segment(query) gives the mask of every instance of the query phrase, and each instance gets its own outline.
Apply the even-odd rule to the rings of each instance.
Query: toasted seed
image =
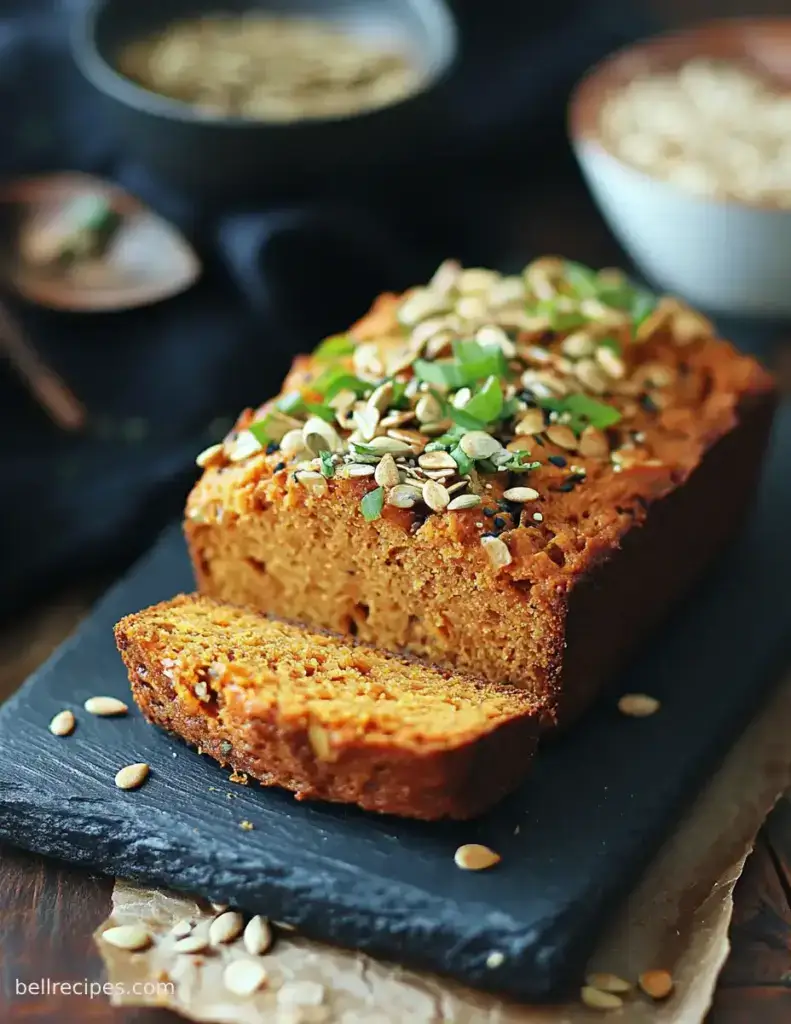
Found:
[[[512,559],[511,553],[504,541],[497,537],[489,536],[481,537],[481,544],[485,551],[492,565],[496,570],[505,566],[511,563]]]
[[[402,428],[391,428],[387,430],[387,437],[405,444],[411,449],[420,450],[426,446],[427,439],[421,432]]]
[[[438,512],[444,510],[450,502],[450,496],[446,488],[440,483],[434,480],[428,480],[424,485],[422,491],[422,498],[426,505],[434,511]]]
[[[589,331],[581,330],[568,335],[561,344],[561,351],[567,356],[573,359],[577,359],[589,356],[593,354],[596,348],[594,339],[592,335]]]
[[[394,459],[392,455],[388,453],[382,459],[375,468],[375,481],[379,486],[389,488],[398,485],[400,481],[400,475]]]
[[[331,424],[317,416],[311,416],[306,422],[302,431],[305,446],[316,455],[323,451],[338,451],[341,447],[341,441],[337,432]]]
[[[383,369],[378,346],[375,342],[368,342],[356,345],[352,356],[355,373],[365,379],[382,377]]]
[[[608,379],[593,359],[583,359],[575,364],[574,369],[575,375],[582,385],[589,391],[595,394],[603,394],[608,388]]]
[[[606,972],[597,972],[587,975],[585,981],[587,986],[609,993],[625,993],[630,991],[633,987],[632,983],[614,974]]]
[[[432,451],[421,454],[418,459],[418,465],[425,470],[436,470],[447,469],[455,471],[457,467],[456,462],[448,452],[442,451]]]
[[[247,924],[244,930],[243,941],[248,952],[253,955],[263,955],[270,949],[273,943],[273,933],[268,920],[260,915],[254,915]]]
[[[249,457],[263,450],[263,446],[251,432],[247,430],[243,430],[238,435],[235,440],[225,445],[224,448],[227,458],[234,463],[240,462],[245,460]]]
[[[387,453],[394,454],[404,454],[412,451],[412,446],[404,441],[393,438],[389,436],[374,437],[370,442],[370,447],[383,454]]]
[[[450,312],[451,304],[447,297],[431,289],[421,288],[413,291],[401,304],[397,313],[398,321],[408,327],[414,327],[418,322],[443,313]]]
[[[455,313],[464,320],[473,321],[479,321],[487,317],[488,310],[488,306],[485,300],[477,294],[460,297],[455,304]]]
[[[281,1006],[320,1006],[325,1000],[325,989],[322,984],[308,980],[288,982],[277,991],[277,1003]]]
[[[590,425],[585,428],[580,436],[578,447],[581,455],[585,457],[598,458],[606,458],[609,454],[610,448],[606,437],[603,432]]]
[[[386,503],[397,508],[408,509],[413,507],[420,498],[421,500],[422,492],[415,487],[408,484],[401,484],[392,488],[386,495]]]
[[[569,385],[551,370],[540,370],[528,369],[521,375],[521,383],[524,389],[539,397],[565,396],[570,390]]]
[[[414,410],[405,410],[403,411],[397,411],[388,413],[385,417],[380,420],[379,428],[386,431],[392,428],[401,427],[415,419]]]
[[[446,259],[439,266],[432,277],[429,286],[432,292],[445,295],[456,286],[462,271],[462,267],[458,261],[451,259]]]
[[[220,463],[224,461],[224,445],[221,443],[209,446],[196,456],[196,463],[199,468],[203,468]]]
[[[461,450],[469,457],[473,459],[486,459],[503,448],[497,439],[482,431],[472,431],[465,434],[459,443]]]
[[[142,925],[123,925],[110,928],[101,934],[101,939],[116,948],[131,951],[137,951],[148,947],[152,941],[149,933]]]
[[[505,955],[500,951],[495,950],[488,954],[486,961],[486,968],[495,969],[501,966],[505,961]]]
[[[571,428],[564,424],[555,423],[549,426],[546,430],[546,436],[552,443],[566,450],[573,450],[577,448],[577,439]]]
[[[660,303],[638,326],[635,332],[635,341],[639,343],[647,341],[656,333],[665,327],[671,318],[672,312],[667,306]]]
[[[454,333],[450,330],[443,330],[433,335],[426,344],[425,352],[428,359],[435,359],[449,350],[455,337]],[[443,386],[435,383],[433,386],[435,390],[440,390]]]
[[[436,398],[432,394],[428,393],[421,396],[416,405],[415,410],[416,415],[421,424],[430,423],[439,420],[442,414],[442,408]]]
[[[150,769],[148,763],[136,763],[125,766],[115,774],[115,785],[122,790],[131,790],[140,787],[149,775]]]
[[[488,292],[491,287],[498,281],[500,275],[496,272],[488,269],[478,268],[469,268],[461,271],[457,277],[456,284],[458,292],[462,295],[468,295]]]
[[[461,494],[451,500],[447,507],[448,511],[457,511],[469,509],[476,507],[481,504],[482,499],[479,495],[471,494]]]
[[[546,365],[552,361],[553,355],[551,351],[543,347],[536,345],[530,345],[524,351],[525,360],[540,365]]]
[[[188,954],[194,954],[202,952],[208,947],[209,943],[207,936],[195,934],[189,934],[180,938],[174,943],[173,948],[174,952]]]
[[[476,871],[488,869],[501,861],[500,855],[486,846],[479,844],[466,844],[459,847],[454,854],[454,860],[459,869]]]
[[[193,922],[189,919],[185,918],[176,922],[170,930],[171,934],[177,939],[184,938],[192,932],[193,926]]]
[[[374,390],[368,399],[368,405],[376,409],[380,414],[387,410],[393,397],[394,390],[392,382],[386,381]]]
[[[710,320],[704,317],[696,311],[689,309],[682,309],[674,314],[672,323],[673,339],[680,346],[686,345],[700,338],[711,337],[715,332],[714,327]]]
[[[506,446],[507,451],[513,452],[524,451],[529,451],[533,448],[534,441],[532,437],[524,436],[522,437],[518,437],[509,442]]]
[[[56,714],[49,723],[49,731],[56,736],[68,736],[74,731],[76,724],[75,716],[71,710],[65,709]]]
[[[338,475],[350,478],[360,478],[370,476],[375,474],[375,466],[361,463],[352,463],[340,468]]]
[[[516,346],[502,327],[495,325],[485,325],[476,332],[475,338],[480,344],[490,346],[497,346],[503,353],[507,359],[512,359],[516,356],[517,352]]]
[[[599,365],[610,378],[617,379],[622,379],[625,374],[626,368],[622,359],[614,353],[610,347],[605,345],[600,345],[596,350],[595,356]]]
[[[628,716],[641,718],[650,716],[657,712],[661,706],[660,702],[655,698],[647,694],[634,693],[623,695],[618,702],[618,708],[621,713]]]
[[[223,913],[229,909],[230,904],[223,902],[216,902],[212,901],[210,904],[213,910],[218,914]]]
[[[280,454],[287,459],[295,457],[304,452],[306,447],[302,429],[293,429],[286,432],[280,442]]]
[[[352,411],[352,418],[364,441],[369,442],[374,438],[377,428],[379,424],[380,416],[379,410],[374,406],[365,404],[357,407]]]
[[[123,715],[129,711],[128,706],[122,701],[116,698],[107,696],[96,696],[87,699],[84,703],[84,709],[91,714],[101,717]]]
[[[492,285],[488,294],[488,301],[491,308],[496,309],[511,305],[522,305],[525,297],[525,284],[522,278],[516,275],[503,277]]]
[[[665,387],[671,385],[675,379],[675,373],[673,368],[664,364],[653,362],[642,364],[633,375],[635,381],[639,384],[655,387]]]
[[[351,390],[341,389],[333,398],[329,400],[327,404],[332,408],[339,412],[343,412],[352,408],[357,400],[357,395]]]
[[[518,435],[532,435],[540,433],[544,430],[544,415],[542,410],[538,408],[531,408],[526,411],[523,416],[516,425],[515,432]]]
[[[533,488],[527,487],[513,487],[504,491],[503,496],[506,500],[517,502],[526,502],[538,499],[540,496],[539,492]]]
[[[313,494],[321,496],[328,492],[328,486],[326,478],[320,473],[312,470],[301,470],[296,475],[296,481]]]
[[[448,418],[434,422],[429,422],[421,424],[421,431],[424,435],[431,436],[438,436],[446,432],[451,427],[451,422]]]
[[[639,977],[638,982],[641,990],[653,999],[658,1000],[664,999],[672,992],[674,985],[672,977],[668,971],[659,969],[654,969],[642,973]]]
[[[212,921],[208,931],[209,941],[212,945],[228,943],[236,939],[241,933],[244,926],[244,921],[242,915],[235,911],[226,911]]]
[[[223,974],[223,983],[226,989],[235,995],[243,997],[250,996],[266,984],[268,980],[268,973],[262,964],[252,960],[241,959],[230,962],[225,968]]]
[[[617,1009],[623,1006],[623,1001],[621,997],[614,993],[607,992],[591,986],[584,986],[581,990],[581,1000],[587,1007],[603,1011]]]

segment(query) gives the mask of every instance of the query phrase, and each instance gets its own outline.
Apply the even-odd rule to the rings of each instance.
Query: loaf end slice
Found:
[[[134,699],[150,722],[166,728],[234,770],[294,792],[298,799],[318,799],[356,804],[368,810],[421,819],[466,819],[481,814],[516,787],[527,774],[537,741],[541,708],[525,691],[498,686],[355,643],[350,639],[306,629],[200,596],[181,596],[125,618],[115,627],[116,642],[129,673]]]

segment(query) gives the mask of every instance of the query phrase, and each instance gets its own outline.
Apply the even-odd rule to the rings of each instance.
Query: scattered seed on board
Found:
[[[174,944],[173,948],[175,952],[186,954],[194,954],[202,952],[207,948],[209,944],[207,936],[194,934],[189,934],[178,939]]]
[[[205,468],[213,464],[224,460],[224,445],[220,443],[212,445],[200,452],[196,459],[196,463],[199,468]]]
[[[604,1011],[618,1009],[623,1006],[623,1000],[619,995],[601,990],[591,986],[584,986],[580,993],[583,1004],[590,1008]]]
[[[84,709],[91,714],[102,717],[111,716],[119,716],[128,713],[128,706],[122,701],[116,698],[107,696],[95,696],[87,699],[84,703]]]
[[[658,1000],[666,998],[672,992],[674,985],[672,977],[668,971],[659,969],[643,972],[639,977],[638,982],[642,991],[653,999]]]
[[[233,994],[243,997],[250,996],[264,986],[268,980],[268,973],[262,964],[252,960],[240,959],[228,964],[223,973],[223,982],[226,989]]]
[[[512,501],[520,503],[524,502],[533,501],[540,497],[539,492],[533,488],[527,487],[513,487],[504,491],[503,496],[506,500]]]
[[[271,948],[273,941],[273,932],[268,920],[260,915],[256,915],[250,919],[244,930],[243,941],[248,952],[253,955],[263,955]]]
[[[657,712],[661,706],[659,701],[650,695],[637,693],[623,695],[618,702],[618,709],[623,714],[632,717],[647,717]]]
[[[209,940],[212,945],[224,944],[233,941],[241,934],[244,924],[242,915],[235,911],[226,911],[212,922],[209,929]]]
[[[101,936],[102,940],[117,948],[130,951],[142,950],[151,944],[151,936],[145,928],[139,925],[123,925],[110,928],[103,932]]]
[[[604,992],[619,994],[629,992],[633,987],[632,983],[614,974],[606,972],[594,972],[585,977],[586,986],[594,988]]]
[[[491,969],[495,969],[501,966],[505,960],[505,955],[500,951],[493,951],[487,955],[486,966]]]
[[[49,730],[53,735],[62,737],[70,735],[74,731],[76,724],[75,716],[71,710],[66,709],[59,712],[52,719],[49,725]]]
[[[228,910],[230,905],[224,902],[211,902],[210,904],[213,910],[219,914],[224,912]]]
[[[497,569],[504,567],[511,563],[512,557],[509,549],[503,540],[497,537],[487,536],[481,538],[481,544],[485,551],[493,567]]]
[[[171,929],[171,934],[177,939],[185,937],[191,933],[193,928],[193,922],[186,918],[176,922]]]
[[[148,763],[134,763],[126,766],[118,771],[115,777],[115,785],[119,788],[125,790],[130,790],[135,789],[142,785],[148,776],[150,771]]]
[[[484,845],[476,844],[466,844],[459,847],[454,854],[454,860],[457,866],[462,869],[475,871],[488,869],[500,862],[501,858],[499,854]]]
[[[323,1003],[325,996],[325,990],[323,985],[317,982],[309,981],[295,981],[284,984],[279,990],[277,996],[277,1003],[281,1006],[319,1006]]]

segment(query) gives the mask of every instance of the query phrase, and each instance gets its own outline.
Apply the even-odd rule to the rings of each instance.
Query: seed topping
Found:
[[[242,915],[235,911],[225,911],[211,922],[208,935],[210,944],[217,945],[232,942],[242,933],[244,922]]]
[[[618,702],[618,708],[621,713],[627,716],[640,718],[650,716],[657,712],[661,706],[659,701],[655,698],[645,694],[636,693],[623,695]]]
[[[223,983],[226,989],[232,993],[241,997],[246,997],[252,995],[266,984],[268,980],[268,973],[263,965],[253,960],[242,959],[233,961],[227,965],[223,973]]]
[[[623,1006],[623,999],[617,994],[601,990],[597,988],[585,985],[581,990],[581,999],[584,1005],[592,1009],[604,1011],[618,1009]]]
[[[102,696],[96,696],[87,699],[84,703],[85,710],[91,714],[102,717],[125,715],[129,710],[127,705],[122,701],[114,697]]]
[[[71,710],[65,709],[56,714],[49,723],[49,730],[53,735],[61,737],[70,735],[74,730],[76,726],[75,716]]]
[[[483,844],[466,844],[461,846],[455,851],[454,860],[457,866],[463,870],[477,871],[489,869],[501,861],[501,856]]]
[[[119,789],[126,790],[138,789],[145,781],[149,775],[150,769],[148,763],[135,763],[126,766],[118,771],[115,777],[115,784]]]
[[[131,951],[137,951],[147,948],[151,943],[151,935],[142,925],[122,925],[107,929],[101,935],[102,940],[116,948]]]
[[[673,979],[671,975],[668,971],[659,969],[653,969],[642,973],[639,977],[638,982],[642,991],[654,1000],[658,1000],[665,999],[672,992],[674,985]]]

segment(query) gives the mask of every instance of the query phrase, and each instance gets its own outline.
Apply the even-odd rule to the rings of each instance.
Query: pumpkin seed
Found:
[[[546,437],[554,444],[566,450],[573,450],[577,448],[577,437],[568,425],[556,423],[549,426],[546,430]]]
[[[393,454],[404,454],[412,451],[412,446],[404,441],[387,436],[374,437],[370,442],[370,447],[382,454],[388,453]]]
[[[584,1005],[590,1008],[604,1011],[609,1010],[617,1009],[623,1006],[623,1000],[619,995],[601,990],[591,986],[584,986],[581,990],[581,999]]]
[[[465,434],[461,439],[459,445],[464,454],[473,459],[486,459],[502,449],[500,442],[490,435],[482,431],[472,431]]]
[[[521,503],[538,499],[540,496],[539,492],[533,488],[527,487],[514,487],[504,490],[503,497],[507,500]]]
[[[421,454],[418,459],[418,465],[425,470],[436,470],[447,469],[455,471],[457,467],[455,461],[449,453],[444,451],[432,451]]]
[[[421,491],[414,487],[407,484],[394,486],[387,494],[386,499],[386,503],[394,507],[406,509],[412,508],[421,497],[422,495]]]
[[[462,494],[452,499],[447,506],[448,511],[457,511],[469,509],[479,506],[482,500],[479,495],[469,494]]]
[[[84,703],[84,709],[91,714],[102,717],[124,715],[129,711],[128,706],[122,701],[114,697],[102,696],[96,696],[87,699]]]
[[[378,485],[386,488],[390,488],[397,485],[400,481],[400,475],[394,459],[391,454],[386,454],[378,464],[375,470],[375,480]]]
[[[630,991],[633,987],[632,983],[614,974],[606,972],[595,972],[586,976],[586,985],[600,990],[600,991],[612,993],[625,993]]]
[[[423,500],[428,507],[437,512],[444,510],[450,502],[450,496],[447,490],[441,483],[430,479],[423,485],[422,496]]]

